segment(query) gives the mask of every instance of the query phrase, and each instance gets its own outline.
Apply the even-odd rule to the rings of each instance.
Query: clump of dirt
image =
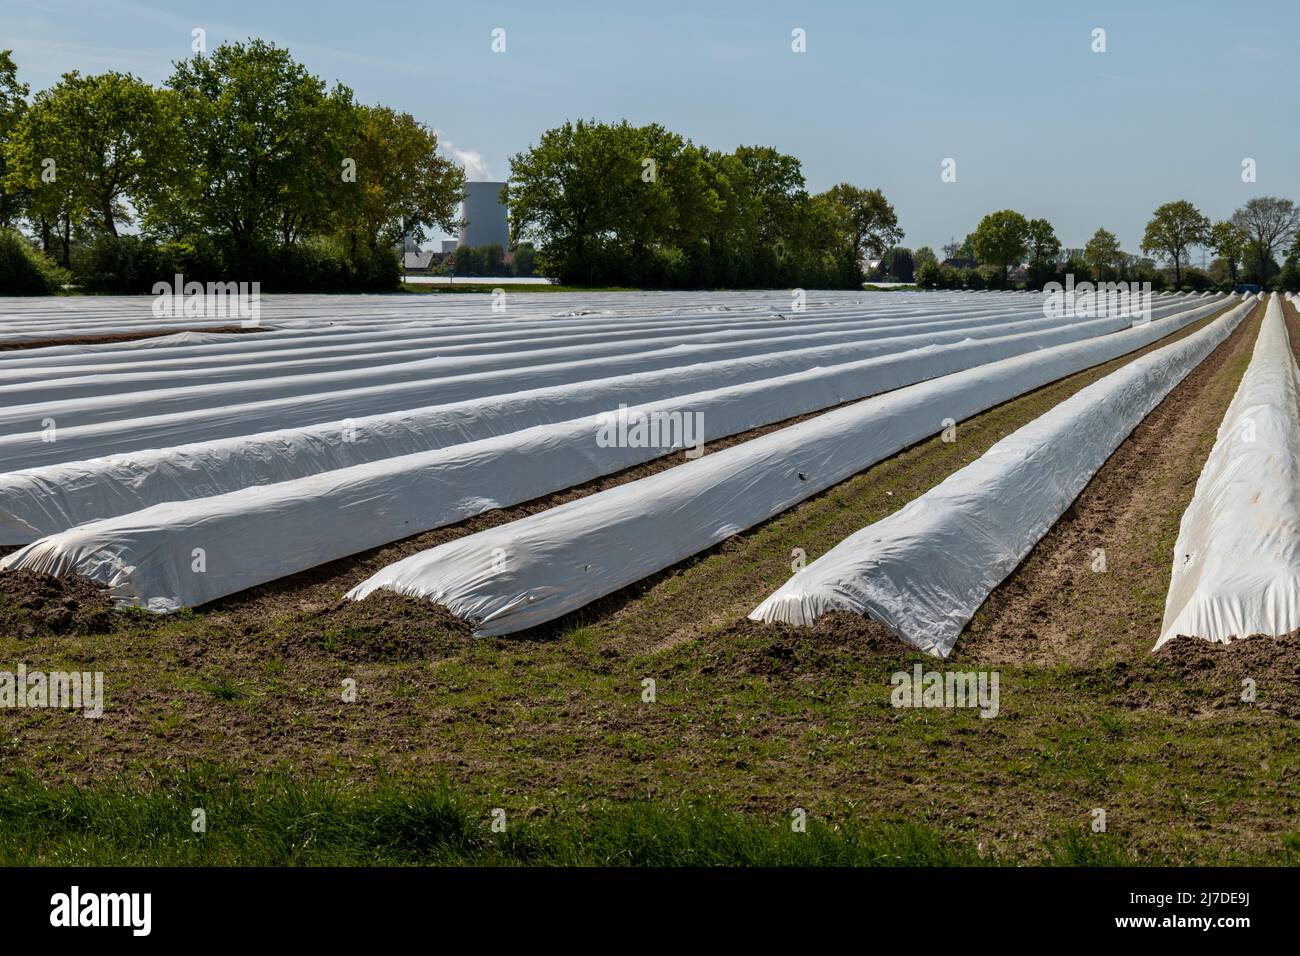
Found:
[[[1254,703],[1262,710],[1273,711],[1285,717],[1300,717],[1300,630],[1281,637],[1258,635],[1224,644],[1182,636],[1168,642],[1152,658],[1189,686],[1196,684],[1222,689],[1216,698],[1234,704],[1244,701],[1243,693],[1254,693]]]
[[[382,590],[361,601],[341,601],[316,616],[309,626],[304,628],[299,642],[309,648],[351,663],[386,663],[443,658],[457,654],[473,641],[470,624],[454,616],[446,607]]]
[[[101,633],[111,629],[113,604],[100,587],[84,579],[71,577],[65,579],[25,569],[0,572],[0,633],[26,638],[56,635]]]
[[[883,626],[863,615],[834,611],[821,617],[813,627],[760,623],[744,617],[716,634],[716,652],[703,671],[738,676],[758,675],[781,678],[823,674],[840,667],[856,667],[907,656],[915,651],[890,633]]]

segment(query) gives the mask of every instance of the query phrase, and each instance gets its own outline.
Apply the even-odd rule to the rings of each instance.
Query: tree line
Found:
[[[579,120],[545,131],[535,145],[511,158],[506,197],[511,217],[511,243],[531,242],[537,247],[538,271],[569,285],[708,288],[770,287],[857,288],[862,284],[864,258],[880,258],[903,237],[895,211],[880,190],[842,183],[818,194],[809,194],[799,159],[767,146],[743,146],[726,153],[698,145],[657,124],[638,126]]]
[[[29,98],[10,51],[0,52],[0,274],[14,284],[37,281],[22,269],[57,278],[60,269],[91,291],[147,292],[155,279],[181,272],[197,280],[260,281],[266,291],[397,287],[400,243],[433,228],[453,229],[464,182],[461,168],[438,153],[437,133],[405,112],[356,102],[351,90],[340,84],[329,87],[281,48],[257,39],[222,46],[176,63],[167,83],[155,88],[128,73],[64,74],[59,82]],[[24,225],[41,250],[35,260],[17,232]]]
[[[1016,283],[1034,289],[1072,273],[1077,281],[1150,281],[1155,288],[1226,288],[1246,282],[1300,292],[1300,206],[1285,198],[1259,197],[1249,200],[1230,217],[1215,223],[1186,199],[1164,203],[1154,211],[1144,230],[1140,256],[1124,252],[1115,233],[1100,227],[1081,249],[1064,250],[1049,221],[1029,218],[1013,210],[1002,210],[985,216],[963,242],[945,245],[943,261],[928,246],[917,250],[895,249],[881,262],[880,277],[897,278],[931,288],[998,288],[1013,285],[1013,270],[1017,275]],[[1194,248],[1204,249],[1215,257],[1204,270],[1191,265]]]
[[[86,291],[143,292],[178,272],[198,281],[259,281],[267,292],[398,288],[402,243],[456,228],[464,171],[439,153],[437,134],[406,112],[358,103],[346,85],[328,86],[280,47],[252,38],[177,62],[164,85],[153,87],[128,73],[64,74],[60,82],[31,96],[9,51],[0,51],[0,292],[50,292],[71,280]],[[1071,272],[1079,280],[1135,280],[1195,289],[1249,282],[1300,289],[1300,208],[1287,198],[1253,198],[1226,220],[1214,223],[1186,199],[1164,203],[1150,217],[1137,255],[1123,251],[1114,233],[1099,228],[1082,249],[1064,250],[1050,222],[1005,209],[986,215],[963,241],[945,246],[942,260],[931,248],[907,249],[895,210],[879,189],[845,183],[811,194],[798,158],[759,144],[718,152],[660,126],[577,120],[545,131],[534,145],[512,157],[506,191],[514,265],[575,285],[656,288],[859,288],[865,279],[895,279],[934,288],[1038,287]],[[461,274],[503,274],[506,249],[459,251]],[[1207,271],[1190,263],[1195,247],[1214,253]]]

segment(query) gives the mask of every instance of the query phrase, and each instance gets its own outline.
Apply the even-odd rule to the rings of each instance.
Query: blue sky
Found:
[[[167,3],[132,0],[0,0],[0,48],[12,48],[23,80],[40,89],[66,71],[127,70],[158,84],[170,73],[170,61],[189,55],[192,28],[205,28],[209,46],[257,35],[287,47],[316,74],[351,86],[359,99],[404,109],[437,128],[449,149],[482,177],[506,178],[509,158],[566,117],[656,121],[714,149],[759,142],[800,157],[810,189],[819,191],[841,181],[882,188],[898,210],[908,246],[938,245],[971,230],[982,214],[1007,207],[1052,220],[1065,246],[1081,246],[1099,225],[1117,232],[1126,251],[1136,252],[1144,223],[1158,203],[1186,197],[1217,219],[1256,194],[1300,198],[1295,58],[1285,47],[1300,25],[1300,7],[1293,3],[1230,4],[1193,2],[1056,4],[999,2],[847,3],[679,2],[420,3],[275,0]],[[1257,163],[1257,183],[1242,183],[1241,162],[1247,156]],[[955,158],[957,182],[940,182],[940,163]],[[790,49],[792,29],[806,30],[807,53]],[[1106,53],[1091,52],[1093,28],[1106,30]],[[506,51],[493,54],[491,32],[506,30]]]

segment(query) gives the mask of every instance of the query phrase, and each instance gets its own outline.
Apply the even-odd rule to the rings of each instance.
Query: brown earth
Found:
[[[237,325],[195,329],[178,330],[174,329],[121,333],[97,336],[89,336],[70,339],[40,340],[0,343],[0,351],[5,351],[67,345],[89,345],[131,341],[175,334],[179,331],[234,334],[253,333],[265,330],[261,328],[247,328]]]
[[[113,614],[112,603],[97,584],[75,577],[62,579],[46,574],[25,570],[0,573],[0,633],[15,635],[22,638],[56,635],[102,633],[121,623]]]

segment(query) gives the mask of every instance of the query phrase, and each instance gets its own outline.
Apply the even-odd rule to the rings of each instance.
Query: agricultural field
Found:
[[[1159,294],[1139,321],[1120,300],[1062,319],[1039,293],[796,292],[262,296],[256,315],[158,315],[147,297],[0,301],[0,669],[102,675],[101,714],[45,705],[0,709],[0,855],[5,863],[1300,863],[1296,807],[1300,658],[1293,636],[1218,643],[1161,632],[1181,523],[1262,332],[1274,357],[1300,344],[1300,315],[1290,301],[1216,294]],[[979,674],[979,706],[923,704],[923,672]],[[191,808],[207,807],[208,831],[194,840]]]

